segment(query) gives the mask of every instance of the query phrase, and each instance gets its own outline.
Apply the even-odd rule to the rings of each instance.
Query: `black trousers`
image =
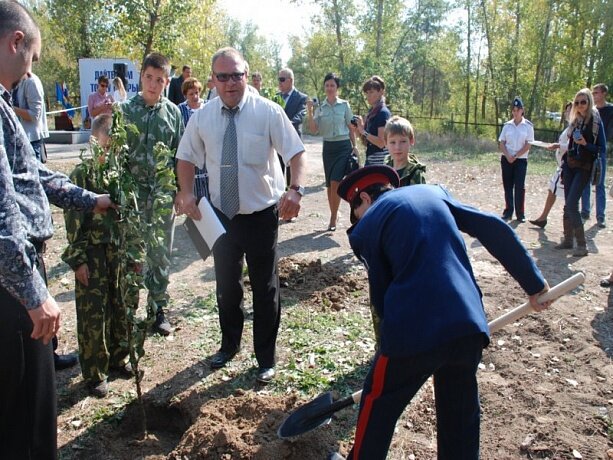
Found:
[[[45,345],[40,341],[29,338],[34,326],[25,308],[0,285],[0,349],[2,353],[0,360],[0,455],[1,459],[30,460],[57,460],[57,419],[55,375],[52,346],[51,342]]]
[[[525,217],[525,211],[524,207],[525,201],[525,181],[527,170],[527,159],[516,159],[513,163],[509,163],[505,156],[501,156],[501,163],[502,177],[505,196],[505,208],[503,214],[507,217],[511,217],[514,210],[517,218]]]
[[[279,281],[277,265],[278,211],[276,205],[249,215],[238,215],[230,220],[221,211],[216,211],[227,232],[215,243],[214,254],[217,294],[217,299],[222,336],[221,351],[232,353],[239,351],[244,322],[243,301],[243,266],[246,259],[253,296],[253,338],[255,354],[260,367],[273,367],[275,362],[275,353],[276,341],[280,320],[280,298]]]
[[[434,384],[437,424],[437,458],[441,460],[477,460],[479,456],[480,407],[476,374],[481,357],[485,338],[481,333],[454,340],[429,351],[406,357],[388,356],[377,352],[371,368],[365,380],[356,430],[355,441],[347,460],[385,460],[387,455],[397,421],[408,404],[430,376],[434,375]]]

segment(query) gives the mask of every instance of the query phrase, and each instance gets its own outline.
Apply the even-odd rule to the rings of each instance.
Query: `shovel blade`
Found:
[[[332,392],[326,392],[318,397],[297,409],[284,420],[277,432],[279,438],[286,439],[297,436],[312,430],[320,426],[330,423],[331,417],[329,410],[333,403]]]

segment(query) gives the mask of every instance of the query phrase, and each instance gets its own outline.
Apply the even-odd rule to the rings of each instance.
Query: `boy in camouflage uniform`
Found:
[[[170,76],[170,64],[167,58],[157,53],[152,53],[146,57],[143,63],[141,74],[142,91],[124,103],[120,105],[126,124],[134,124],[138,130],[138,134],[128,130],[128,145],[130,153],[130,170],[138,186],[137,203],[146,220],[151,219],[153,201],[151,194],[154,179],[155,167],[153,156],[153,148],[157,142],[162,142],[169,148],[176,152],[183,130],[182,116],[179,108],[161,94],[168,84]],[[146,247],[148,264],[147,264],[144,283],[148,291],[148,302],[157,313],[153,330],[163,335],[170,335],[171,327],[164,315],[164,309],[167,305],[169,298],[167,291],[169,280],[170,250],[174,225],[174,213],[167,220],[166,241],[162,250],[152,250]],[[174,169],[174,162],[167,167]]]
[[[68,210],[64,213],[69,244],[61,258],[75,271],[75,295],[79,357],[83,378],[91,395],[103,398],[108,392],[107,377],[110,369],[117,368],[126,371],[128,353],[126,308],[120,296],[118,281],[118,266],[117,248],[111,241],[111,234],[115,223],[116,213],[113,209],[104,215]],[[100,188],[94,179],[92,158],[85,160],[75,168],[70,177],[74,184],[98,192]],[[95,118],[92,124],[92,135],[103,149],[107,148],[112,120],[112,115],[104,114]]]

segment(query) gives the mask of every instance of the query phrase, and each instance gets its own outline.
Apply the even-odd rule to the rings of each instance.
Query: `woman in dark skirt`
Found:
[[[355,137],[351,125],[353,114],[347,101],[338,97],[338,91],[340,84],[340,80],[334,73],[328,73],[324,79],[324,87],[326,98],[319,107],[315,108],[312,100],[307,101],[307,111],[309,128],[312,133],[320,133],[323,138],[323,159],[328,202],[331,214],[327,231],[336,231],[340,199],[337,193],[339,183],[345,175],[349,157],[353,151],[357,151],[355,144]]]

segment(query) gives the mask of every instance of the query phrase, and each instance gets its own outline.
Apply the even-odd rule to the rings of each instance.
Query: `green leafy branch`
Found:
[[[129,168],[130,152],[127,144],[128,132],[136,134],[137,128],[132,124],[125,124],[123,114],[120,110],[114,109],[109,148],[107,153],[97,144],[93,144],[93,156],[91,176],[103,189],[108,191],[114,203],[118,205],[118,223],[113,228],[112,240],[118,249],[119,271],[117,278],[119,284],[118,288],[127,315],[127,341],[130,363],[134,373],[138,399],[142,410],[144,431],[146,436],[147,426],[142,396],[141,383],[143,373],[139,369],[140,358],[145,354],[144,343],[149,329],[154,321],[157,305],[147,302],[146,317],[138,317],[139,291],[144,288],[143,263],[152,261],[145,259],[145,254],[164,251],[165,239],[164,223],[172,208],[172,199],[176,189],[175,174],[170,165],[174,156],[172,150],[160,142],[154,146],[153,153],[155,166],[154,179],[150,195],[153,204],[149,210],[139,209],[137,183]]]

